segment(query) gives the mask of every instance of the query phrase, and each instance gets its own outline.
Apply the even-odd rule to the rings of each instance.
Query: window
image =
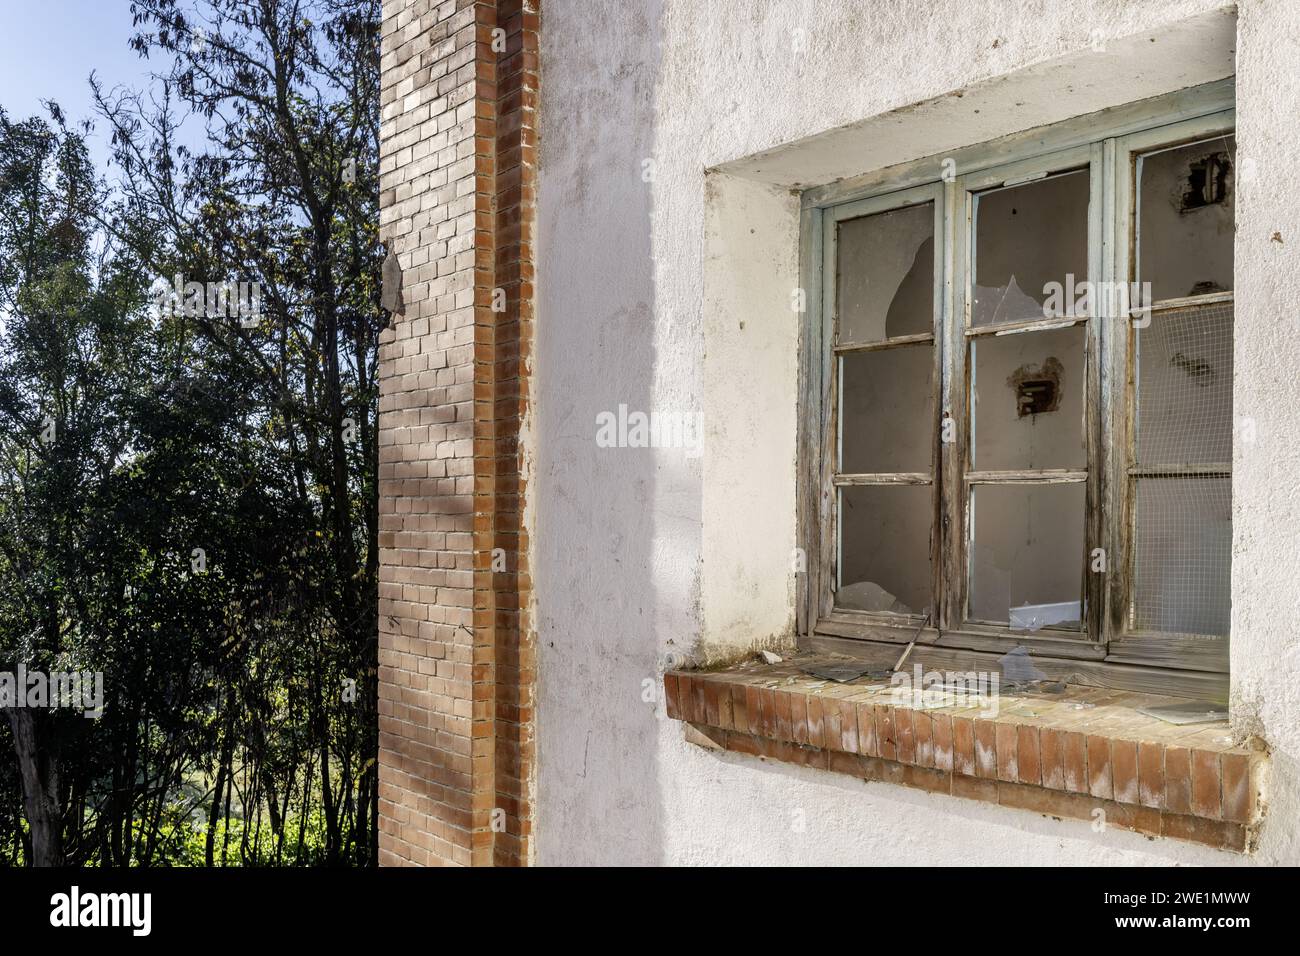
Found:
[[[1121,686],[1203,695],[1226,689],[1231,527],[1233,218],[1235,161],[1231,83],[1222,83],[918,162],[805,194],[805,272],[812,275],[814,316],[807,339],[804,482],[818,490],[804,517],[809,566],[805,631],[843,651],[845,638],[933,647],[949,655],[1004,654],[1020,646],[1057,672]]]

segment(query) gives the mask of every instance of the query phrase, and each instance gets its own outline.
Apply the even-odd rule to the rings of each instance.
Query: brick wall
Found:
[[[380,351],[380,863],[386,865],[508,865],[528,862],[531,853],[534,655],[519,432],[527,409],[527,365],[531,340],[538,11],[536,0],[385,0],[382,49],[381,236],[395,248],[404,272],[405,314],[395,318]]]
[[[496,17],[504,47],[497,60],[495,272],[501,299],[493,329],[495,444],[495,540],[504,568],[494,580],[496,649],[496,800],[504,815],[504,830],[496,835],[494,850],[498,866],[527,862],[531,824],[530,770],[535,759],[533,734],[535,665],[534,630],[527,601],[531,594],[527,533],[524,521],[524,477],[521,471],[520,427],[527,406],[527,370],[533,333],[533,230],[536,219],[536,184],[539,0],[498,0]]]

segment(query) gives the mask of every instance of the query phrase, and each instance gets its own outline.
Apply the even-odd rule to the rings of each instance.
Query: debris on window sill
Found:
[[[1139,708],[1139,712],[1174,725],[1185,725],[1222,722],[1228,719],[1227,708],[1222,705],[1207,701],[1194,700],[1183,702]]]
[[[870,782],[886,782],[1033,811],[1050,817],[1094,820],[1100,807],[1108,824],[1149,836],[1187,840],[1237,852],[1248,852],[1262,816],[1267,753],[1262,741],[1234,742],[1222,712],[1215,723],[1176,724],[1167,719],[1180,708],[1208,719],[1207,703],[1041,680],[1020,680],[1009,687],[995,674],[926,672],[919,666],[884,677],[838,655],[804,653],[774,665],[751,661],[721,671],[670,671],[663,677],[669,717],[688,724],[691,740],[707,739],[711,748],[851,774]]]

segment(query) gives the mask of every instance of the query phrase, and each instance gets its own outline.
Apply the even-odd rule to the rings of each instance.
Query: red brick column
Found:
[[[527,363],[531,338],[538,12],[529,0],[385,0],[382,49],[381,236],[395,248],[403,270],[404,315],[395,318],[380,351],[380,863],[387,865],[504,865],[527,863],[530,858],[534,659],[519,433],[527,408]]]
[[[497,805],[504,815],[494,845],[496,865],[516,865],[528,862],[531,836],[535,653],[527,534],[523,515],[525,483],[521,468],[520,429],[528,404],[528,366],[533,338],[534,264],[533,230],[536,220],[536,178],[539,0],[497,0],[497,47],[502,49],[497,61],[495,272],[499,311],[493,326],[495,457],[494,545],[500,567],[489,584],[493,592],[496,641],[496,771]]]

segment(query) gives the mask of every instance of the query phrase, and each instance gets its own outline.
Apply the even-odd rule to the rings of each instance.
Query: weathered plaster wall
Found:
[[[790,190],[713,171],[707,178],[702,252],[703,302],[699,322],[703,341],[701,407],[704,422],[701,563],[702,656],[745,640],[771,648],[792,641],[796,528],[791,486],[796,458],[798,334],[800,317],[790,294],[798,285],[798,198]]]
[[[1232,855],[1036,815],[704,751],[683,743],[681,727],[643,697],[669,656],[788,634],[791,625],[794,469],[794,324],[787,325],[797,212],[782,192],[1226,75],[1232,70],[1233,25],[1221,0],[1004,2],[958,5],[921,0],[891,3],[640,0],[615,5],[551,0],[543,23],[537,343],[531,459],[540,676],[538,862],[889,864],[1233,863]],[[1300,561],[1300,498],[1291,479],[1300,457],[1290,437],[1297,399],[1300,206],[1292,176],[1300,8],[1278,0],[1243,3],[1239,47],[1240,156],[1254,162],[1254,181],[1240,190],[1236,410],[1256,422],[1255,444],[1238,446],[1234,522],[1234,720],[1261,727],[1276,748],[1270,817],[1256,862],[1300,861],[1292,830],[1300,800],[1300,656],[1293,636]],[[596,415],[622,405],[641,410],[705,415],[706,449],[599,448],[595,441]],[[780,569],[769,591],[757,583]]]
[[[1238,425],[1234,451],[1232,608],[1232,711],[1235,723],[1258,728],[1273,747],[1268,817],[1260,859],[1300,862],[1300,638],[1296,637],[1300,594],[1294,584],[1300,577],[1300,486],[1295,479],[1300,463],[1295,427],[1300,407],[1300,255],[1300,196],[1295,185],[1295,131],[1300,101],[1300,77],[1288,66],[1300,58],[1300,7],[1294,4],[1255,0],[1242,4],[1238,37],[1238,152],[1240,165],[1235,259],[1234,412]]]

